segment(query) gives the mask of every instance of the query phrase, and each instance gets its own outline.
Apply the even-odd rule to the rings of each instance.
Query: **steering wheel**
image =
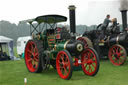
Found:
[[[97,34],[101,33],[103,23],[102,25],[102,23],[98,25],[96,29],[96,33],[99,33]]]
[[[102,23],[98,25],[96,29],[97,30],[102,30],[101,27],[103,24]]]

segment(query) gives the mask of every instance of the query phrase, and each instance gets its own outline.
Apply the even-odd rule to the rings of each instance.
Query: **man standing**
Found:
[[[110,15],[108,14],[104,20],[103,25],[104,28],[103,29],[103,30],[107,30],[106,29],[108,26],[111,21],[112,23],[112,21],[108,19],[110,19]]]
[[[108,26],[110,22],[111,22],[113,21],[108,19],[110,19],[110,15],[108,13],[106,17],[104,20],[102,27],[101,26],[102,31],[100,37],[101,42],[104,42],[105,33],[106,29]]]

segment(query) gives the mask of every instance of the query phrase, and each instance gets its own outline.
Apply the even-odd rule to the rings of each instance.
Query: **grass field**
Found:
[[[28,72],[27,68],[26,67],[23,58],[22,60],[16,61],[0,61],[0,85],[24,85],[24,78],[27,78],[28,80],[28,81],[27,85],[128,85],[128,61],[122,66],[113,66],[108,60],[102,61],[100,63],[100,69],[98,73],[95,77],[92,77],[85,75],[84,74],[82,71],[74,71],[72,76],[71,80],[64,80],[60,78],[56,71],[52,68],[48,70],[42,71],[42,73],[32,73]]]

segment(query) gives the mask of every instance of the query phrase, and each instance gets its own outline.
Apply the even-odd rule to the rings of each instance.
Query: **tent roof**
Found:
[[[7,43],[11,41],[13,41],[13,39],[3,36],[0,36],[0,43]]]

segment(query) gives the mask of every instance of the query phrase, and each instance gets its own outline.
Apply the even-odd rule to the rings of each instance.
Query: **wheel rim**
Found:
[[[29,41],[26,46],[25,53],[25,59],[26,65],[29,71],[31,72],[35,72],[37,70],[39,62],[39,56],[37,48],[34,42],[33,41]]]
[[[80,37],[76,40],[79,40],[83,42],[84,43],[84,47],[87,48],[89,47],[86,40],[84,38]]]
[[[56,66],[57,70],[58,73],[61,78],[66,79],[68,78],[71,70],[69,58],[67,54],[68,53],[63,52],[65,51],[60,51],[57,56],[56,62]]]
[[[118,66],[123,64],[125,62],[126,58],[126,56],[125,52],[126,54],[125,50],[120,46],[117,45],[113,46],[113,47],[109,49],[109,58],[112,63],[113,64]]]
[[[86,49],[82,54],[81,59],[82,64],[82,68],[85,74],[91,76],[95,74],[97,70],[98,65],[96,56],[94,52],[90,49]]]

